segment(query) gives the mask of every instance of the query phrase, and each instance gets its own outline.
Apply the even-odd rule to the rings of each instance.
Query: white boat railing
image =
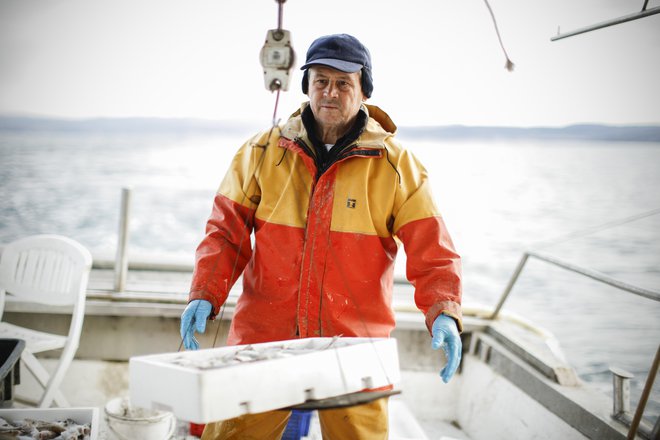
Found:
[[[622,290],[656,301],[660,301],[660,292],[636,286],[630,284],[613,278],[600,272],[590,269],[584,268],[558,258],[536,251],[525,251],[496,306],[490,319],[496,319],[509,296],[512,290],[527,262],[530,257],[543,261],[576,273],[580,274]]]
[[[629,401],[630,395],[629,381],[632,375],[620,369],[612,368],[613,377],[614,397],[612,417],[630,428],[627,439],[634,439],[639,431],[645,439],[660,439],[660,417],[656,420],[655,425],[652,429],[642,422],[643,413],[655,379],[660,361],[660,347],[659,347],[651,367],[640,399],[633,417],[631,414]],[[660,301],[660,292],[640,287],[618,280],[600,272],[582,267],[555,257],[536,251],[525,251],[522,256],[494,310],[488,319],[493,320],[497,319],[502,308],[510,295],[526,264],[530,257],[543,261],[633,294],[656,301]]]
[[[125,290],[128,268],[128,259],[127,254],[128,250],[129,234],[130,217],[132,201],[132,190],[129,188],[122,188],[121,208],[119,220],[118,243],[115,262],[115,270],[114,287],[116,292],[120,292]]]

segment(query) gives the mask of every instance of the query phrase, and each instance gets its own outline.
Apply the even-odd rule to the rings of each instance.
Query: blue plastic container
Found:
[[[312,411],[306,410],[293,410],[282,438],[282,440],[299,440],[303,437],[309,434],[310,423]]]

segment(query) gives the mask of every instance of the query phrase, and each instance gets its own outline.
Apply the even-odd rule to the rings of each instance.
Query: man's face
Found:
[[[359,110],[364,97],[361,87],[360,72],[346,73],[321,65],[309,67],[309,82],[308,95],[310,99],[311,108],[317,122],[322,130],[336,130],[341,136],[350,129]]]

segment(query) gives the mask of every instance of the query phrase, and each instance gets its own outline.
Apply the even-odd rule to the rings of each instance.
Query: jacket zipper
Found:
[[[311,148],[306,143],[302,138],[296,137],[293,141],[302,148],[309,156],[313,158],[317,169],[316,174],[313,179],[309,197],[310,203],[308,209],[307,221],[305,224],[303,255],[307,254],[308,236],[308,228],[310,216],[309,212],[312,212],[312,206],[313,196],[318,182],[323,174],[334,165],[352,156],[358,155],[371,156],[380,156],[380,151],[373,149],[363,149],[361,150],[357,148],[359,144],[355,143],[348,146],[331,162],[324,167],[319,165],[317,161],[317,156]],[[298,325],[299,316],[296,321],[296,335],[300,337],[300,329]],[[302,284],[304,280],[299,279],[299,291],[302,292]],[[320,320],[320,311],[318,327],[322,334],[322,326]],[[306,332],[309,332],[309,327],[308,316],[306,316],[307,327]],[[299,303],[296,315],[300,313],[300,303]],[[310,256],[309,264],[313,264],[313,258]],[[304,271],[304,267],[301,267],[301,276]],[[308,305],[304,308],[308,312]],[[302,299],[299,294],[299,301]],[[323,270],[325,274],[325,266]],[[318,299],[322,301],[322,297]]]
[[[308,227],[312,201],[317,181],[320,176],[318,173],[318,165],[316,162],[316,156],[311,148],[301,139],[301,138],[297,137],[293,140],[299,146],[313,159],[317,169],[317,175],[313,178],[310,190],[308,211],[304,229],[304,242],[302,251],[303,259],[303,264],[305,264],[305,255],[307,255],[308,235],[309,230]],[[301,273],[299,281],[298,306],[296,312],[296,335],[301,338],[301,335],[299,324],[300,318],[300,308],[302,299],[301,295],[303,291],[303,281],[302,276],[305,271],[305,267],[301,265]],[[306,328],[305,330],[306,336],[309,331],[308,305],[305,305],[305,318]],[[312,264],[311,258],[309,264]]]
[[[302,147],[305,152],[311,157],[314,159],[314,160],[316,164],[316,159],[317,157],[315,153],[306,143],[302,138],[298,137],[296,137],[293,141],[301,147]]]

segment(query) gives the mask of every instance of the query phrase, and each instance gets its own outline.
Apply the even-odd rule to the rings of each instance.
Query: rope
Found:
[[[279,121],[277,117],[277,113],[280,95],[280,89],[279,87],[276,91],[276,96],[272,118],[272,126],[274,127],[278,125],[279,125]]]
[[[506,58],[505,68],[510,72],[514,70],[515,64],[511,61],[503,44],[499,29],[497,23],[496,19],[488,0],[484,0],[485,3],[489,11],[500,45],[503,51]]]
[[[278,106],[280,90],[277,90],[276,98],[273,115],[273,122],[264,145],[256,144],[253,146],[265,149],[263,153],[262,153],[249,181],[250,183],[254,181],[254,177],[261,167],[265,157],[265,150],[268,146],[274,130],[277,126],[278,122],[276,115]],[[213,341],[212,348],[215,348],[216,346],[228,300],[231,289],[229,290],[218,315],[216,330]],[[233,279],[235,275],[240,257],[240,252],[238,252],[235,259],[232,269],[232,273],[230,279]],[[239,242],[238,249],[241,249],[245,240],[246,236],[249,237],[249,234],[243,233]],[[245,201],[248,197],[250,188],[248,187],[244,193],[241,203]],[[249,217],[244,220],[244,231],[249,222]],[[177,351],[181,351],[183,344],[183,339],[182,339],[177,350]],[[195,325],[192,319],[188,331]],[[199,303],[198,303],[193,313],[196,313]]]
[[[655,208],[655,209],[621,219],[616,220],[592,227],[573,232],[556,238],[539,242],[532,247],[536,248],[544,248],[579,238],[608,229],[636,221],[645,218],[660,214],[660,208]]]
[[[271,137],[276,126],[274,122],[267,137],[265,145],[254,145],[257,147],[263,148],[264,150],[261,155],[250,180],[250,182],[254,182],[254,177],[263,164],[265,156],[265,151],[269,144]],[[216,347],[218,337],[223,320],[224,314],[229,297],[231,287],[227,293],[227,297],[223,303],[220,312],[217,327],[212,346],[212,349]],[[238,251],[232,268],[232,273],[229,280],[234,279],[240,256],[240,252]],[[249,240],[250,233],[243,233],[240,240],[238,248],[240,251],[247,236]],[[246,217],[243,226],[243,230],[244,232],[249,222],[249,217]],[[245,201],[249,192],[249,186],[244,193],[244,195],[241,202]],[[275,107],[275,112],[277,108],[277,101]],[[279,89],[277,95],[279,99]]]
[[[260,157],[259,161],[253,172],[249,182],[253,182],[256,174],[262,166],[265,155],[265,150],[269,144],[274,130],[279,124],[279,120],[277,114],[281,89],[281,84],[277,84],[276,95],[272,117],[271,126],[265,145],[255,145],[255,147],[260,147],[264,149],[264,153]],[[227,291],[227,297],[224,301],[219,314],[218,323],[214,337],[212,347],[215,348],[216,346],[228,300],[231,288]],[[278,4],[278,22],[277,29],[282,31],[283,15],[283,6],[286,0],[275,0]],[[230,279],[233,279],[236,274],[240,253],[238,251],[234,262]],[[246,237],[251,235],[243,233],[238,246],[239,251],[242,247]],[[249,186],[244,193],[241,203],[245,201],[249,192]],[[244,232],[249,222],[249,217],[245,219],[243,227]],[[183,344],[183,338],[180,343],[177,351],[181,351]],[[195,323],[192,319],[188,330],[190,330]],[[199,302],[193,312],[196,314]]]

